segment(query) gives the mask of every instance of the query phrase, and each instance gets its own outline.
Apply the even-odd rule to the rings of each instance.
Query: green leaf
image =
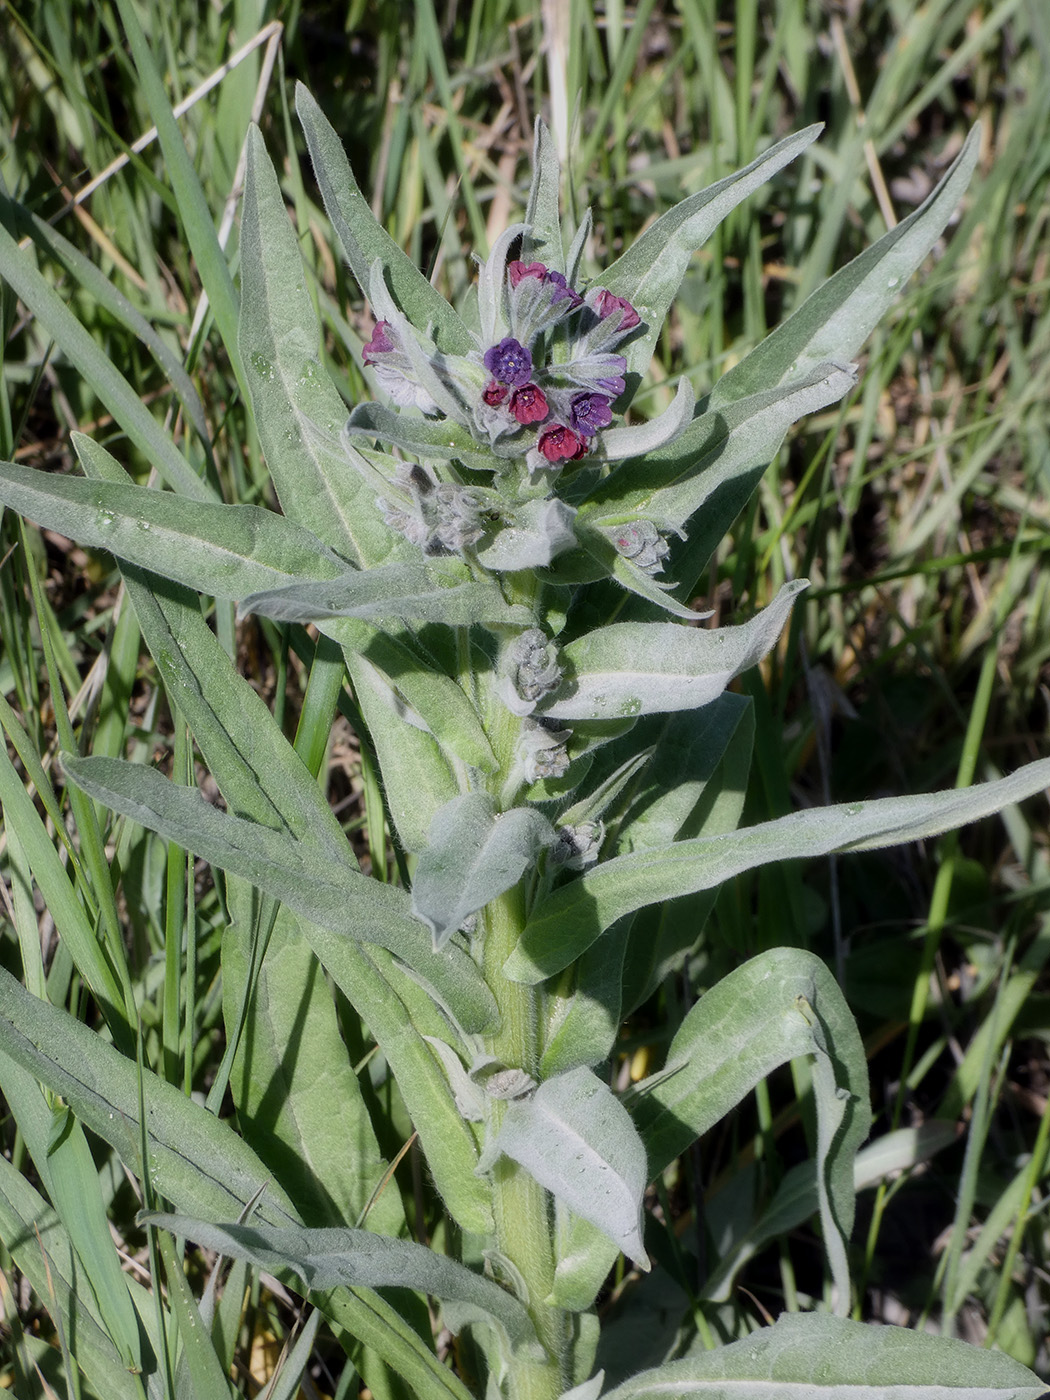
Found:
[[[500,814],[494,798],[480,791],[458,796],[438,810],[432,820],[427,847],[420,854],[412,887],[412,912],[430,927],[436,948],[440,948],[468,918],[517,883],[542,850],[554,841],[555,833],[548,820],[535,808],[516,808]]]
[[[630,373],[643,374],[648,365],[665,317],[693,255],[731,211],[810,145],[820,133],[821,126],[811,126],[784,139],[748,166],[683,201],[656,220],[602,276],[601,286],[631,301],[646,324],[641,334],[624,347]]]
[[[437,345],[446,351],[465,355],[473,346],[473,339],[457,314],[377,221],[355,180],[338,136],[307,89],[301,83],[296,85],[296,106],[326,210],[340,240],[351,269],[364,294],[369,293],[371,269],[376,259],[383,264],[391,288],[405,313],[421,329],[431,325]]]
[[[89,1291],[84,1288],[83,1268],[75,1257],[70,1239],[54,1211],[6,1158],[0,1156],[0,1235],[14,1263],[54,1318],[55,1314],[67,1338],[76,1337],[77,1363],[97,1393],[111,1400],[142,1400],[143,1383],[150,1400],[161,1400],[162,1389],[152,1356],[145,1363],[148,1372],[140,1378],[129,1371],[100,1320]],[[149,1312],[144,1305],[140,1313],[145,1328]],[[129,1280],[128,1287],[137,1291],[138,1286]]]
[[[386,947],[414,970],[465,1027],[480,1029],[494,1016],[494,1002],[472,960],[454,943],[437,953],[419,924],[409,914],[407,893],[363,875],[347,860],[341,866],[327,854],[280,833],[220,811],[191,789],[174,784],[153,769],[119,760],[62,756],[65,775],[96,799],[228,871],[241,876],[308,919],[340,936]]]
[[[257,507],[193,500],[168,492],[127,484],[46,473],[12,463],[0,462],[0,500],[23,515],[89,546],[107,550],[118,557],[213,596],[238,599],[303,578],[330,579],[346,574],[346,566],[315,536],[277,513]],[[78,454],[101,450],[90,439],[72,435]]]
[[[981,130],[979,124],[972,128],[961,151],[936,189],[916,211],[834,275],[715,385],[709,407],[716,410],[738,399],[808,375],[825,361],[850,361],[934,245],[965,192],[979,156]]]
[[[333,550],[365,567],[382,562],[391,552],[392,538],[375,505],[375,499],[356,473],[349,472],[338,440],[348,412],[323,364],[316,313],[308,292],[298,243],[273,169],[257,127],[249,132],[241,236],[241,298],[239,341],[259,435],[268,468],[285,516],[309,528]]]
[[[487,569],[499,572],[548,567],[553,559],[576,544],[574,529],[575,510],[561,499],[530,500],[516,510],[509,521],[498,528],[488,543],[480,541],[476,551],[478,561]]]
[[[256,981],[231,1080],[241,1131],[300,1209],[306,1224],[332,1226],[357,1222],[386,1168],[340,1032],[331,990],[319,962],[293,914],[285,908],[279,914]],[[222,955],[224,1006],[228,1028],[240,1010],[238,989],[248,983],[250,930],[232,925],[224,934]],[[368,1215],[368,1229],[396,1236],[405,1223],[400,1197],[395,1187],[383,1192]]]
[[[377,755],[388,812],[400,843],[407,852],[418,852],[426,846],[431,822],[437,810],[461,792],[451,764],[432,735],[407,719],[405,706],[392,682],[363,655],[347,652],[346,657],[355,696]]]
[[[473,1321],[494,1322],[502,1329],[518,1358],[539,1359],[543,1354],[526,1308],[511,1293],[453,1260],[411,1241],[395,1240],[358,1230],[278,1228],[216,1223],[160,1212],[145,1212],[140,1219],[228,1256],[244,1258],[266,1270],[291,1269],[310,1291],[338,1287],[408,1287],[458,1304],[457,1315]]]
[[[239,614],[256,613],[286,622],[313,622],[349,616],[367,620],[394,617],[439,622],[452,626],[467,626],[477,623],[525,626],[532,618],[523,606],[508,604],[497,586],[452,573],[418,564],[383,565],[366,570],[344,571],[339,577],[322,580],[310,579],[244,595]]]
[[[704,1400],[751,1400],[788,1393],[816,1400],[962,1400],[1040,1400],[1047,1388],[1031,1371],[1010,1357],[948,1338],[894,1326],[872,1326],[822,1313],[782,1315],[773,1327],[758,1329],[745,1339],[646,1371],[608,1393],[604,1400],[652,1400],[672,1394],[676,1397],[702,1396]]]
[[[535,120],[532,154],[532,179],[525,217],[526,234],[523,241],[522,258],[523,262],[540,261],[549,269],[565,274],[566,266],[560,219],[560,166],[554,142],[548,129],[540,117]]]
[[[642,1199],[647,1181],[645,1150],[628,1112],[601,1080],[591,1070],[581,1067],[544,1081],[532,1094],[507,1102],[500,1128],[481,1165],[489,1166],[501,1152],[521,1165],[560,1202],[597,1227],[641,1269],[648,1271],[649,1263],[642,1240]]]
[[[667,409],[656,417],[634,425],[608,429],[601,435],[602,456],[609,461],[617,461],[644,455],[674,442],[682,433],[693,417],[695,398],[690,382],[683,377],[679,381],[674,399]]]
[[[31,996],[0,967],[0,1047],[33,1076],[65,1100],[85,1126],[112,1146],[132,1173],[141,1176],[138,1068],[77,1019]],[[148,1114],[150,1173],[156,1191],[188,1214],[237,1217],[264,1189],[255,1209],[265,1225],[299,1226],[294,1209],[256,1156],[228,1125],[174,1087],[145,1071],[145,1097]],[[470,1400],[467,1392],[385,1300],[369,1294],[340,1292],[316,1300],[326,1315],[393,1366],[419,1395],[444,1394],[451,1400]]]
[[[866,1062],[856,1026],[835,981],[819,959],[801,949],[781,948],[759,955],[718,982],[690,1010],[670,1046],[665,1067],[648,1093],[643,1080],[634,1116],[646,1146],[651,1179],[733,1109],[773,1069],[799,1056],[814,1056],[814,1087],[818,1119],[818,1181],[826,1247],[832,1257],[840,1305],[849,1307],[849,1290],[844,1248],[852,1228],[854,1213],[853,1160],[871,1125]]]
[[[803,579],[783,586],[774,601],[747,624],[717,629],[688,628],[674,623],[618,623],[593,631],[566,646],[561,654],[567,677],[553,698],[540,706],[543,716],[560,720],[603,719],[693,709],[707,704],[719,696],[734,677],[758,662],[776,643],[797,594],[808,585]]]
[[[989,816],[1050,786],[1050,761],[1036,761],[997,781],[937,793],[880,799],[802,811],[729,834],[678,842],[667,850],[638,852],[603,863],[545,899],[534,911],[516,949],[503,968],[512,980],[537,983],[565,968],[615,920],[646,905],[716,887],[740,873],[779,860],[817,857],[835,852],[868,850],[927,838]]]
[[[354,408],[346,425],[346,432],[352,437],[379,439],[421,459],[456,459],[469,468],[491,471],[498,465],[491,452],[479,447],[470,432],[452,419],[433,420],[393,411],[370,401]]]

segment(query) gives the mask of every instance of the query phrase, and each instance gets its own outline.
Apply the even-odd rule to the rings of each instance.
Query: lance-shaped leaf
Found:
[[[500,1153],[507,1154],[571,1210],[601,1230],[638,1267],[647,1271],[650,1265],[642,1241],[642,1200],[647,1181],[645,1149],[628,1112],[602,1081],[591,1070],[582,1067],[544,1081],[534,1093],[507,1103],[497,1136],[484,1155],[479,1170],[490,1167]]]
[[[609,429],[601,435],[602,456],[611,462],[641,456],[674,442],[691,422],[695,404],[695,398],[691,384],[683,377],[679,381],[675,397],[667,409],[655,418],[630,426]]]
[[[274,171],[257,127],[249,131],[240,242],[241,272],[240,345],[245,374],[266,462],[285,516],[308,527],[335,550],[365,567],[381,562],[390,554],[391,536],[369,492],[356,473],[347,473],[338,437],[346,418],[346,408],[325,367],[320,350],[320,333],[296,237]]]
[[[934,836],[989,816],[1050,786],[1050,758],[1028,764],[1007,777],[974,786],[928,794],[885,798],[806,810],[732,833],[677,842],[665,849],[636,852],[604,862],[538,904],[503,971],[514,980],[536,983],[564,969],[616,919],[645,906],[717,886],[743,872],[779,860],[814,858],[836,852],[871,850]]]
[[[392,289],[406,314],[420,327],[432,326],[438,346],[447,351],[463,354],[473,347],[473,339],[456,312],[375,218],[355,180],[339,138],[310,93],[300,82],[296,87],[296,109],[304,131],[313,167],[326,209],[357,282],[367,296],[372,265],[378,259],[385,269]]]
[[[231,873],[240,875],[314,923],[358,941],[376,943],[394,953],[429,986],[465,1028],[479,1029],[494,1018],[494,1002],[471,958],[454,944],[436,952],[409,913],[407,893],[361,874],[349,861],[341,867],[330,855],[280,833],[220,811],[203,800],[197,792],[174,784],[152,769],[120,760],[62,755],[65,775],[91,796]]]
[[[707,407],[672,444],[639,460],[628,462],[607,479],[581,508],[581,517],[596,527],[621,524],[628,514],[653,520],[664,530],[679,530],[718,493],[719,499],[715,526],[708,521],[709,507],[691,532],[690,548],[695,551],[698,536],[709,554],[750,495],[792,423],[841,399],[857,383],[854,368],[839,364],[821,364],[808,375],[776,389],[765,390],[715,411]]]
[[[493,797],[477,791],[453,799],[437,812],[431,824],[429,844],[420,855],[412,887],[412,910],[432,931],[435,948],[440,948],[468,917],[517,883],[526,869],[532,865],[540,851],[555,840],[554,829],[536,808],[518,808],[499,814]]]
[[[266,1270],[291,1269],[310,1291],[340,1287],[401,1287],[421,1291],[441,1300],[459,1303],[457,1318],[497,1323],[519,1356],[537,1358],[543,1354],[525,1306],[509,1292],[457,1262],[414,1242],[392,1239],[361,1230],[330,1228],[287,1228],[215,1223],[163,1212],[143,1212],[139,1219],[227,1256],[243,1258]]]
[[[461,577],[416,563],[382,565],[368,570],[343,571],[339,578],[309,579],[241,596],[240,616],[256,613],[282,621],[304,623],[349,617],[367,620],[402,617],[457,626],[487,623],[527,625],[531,618],[524,606],[508,604],[499,589],[492,583],[475,582],[461,569]]]
[[[604,719],[699,708],[717,698],[734,677],[758,662],[776,642],[789,614],[794,598],[808,583],[802,580],[784,585],[773,602],[747,624],[717,629],[694,629],[671,623],[619,623],[594,631],[569,644],[561,654],[567,678],[550,702],[541,706],[544,716],[561,720]]]
[[[477,549],[477,560],[486,568],[497,572],[546,567],[554,558],[575,546],[576,540],[573,525],[576,513],[574,508],[558,498],[528,501],[514,515],[512,522],[500,527],[488,543],[481,542]]]
[[[134,485],[47,473],[8,462],[0,462],[0,501],[29,518],[89,546],[104,549],[125,560],[209,594],[230,599],[280,587],[296,579],[333,579],[346,573],[346,565],[313,534],[275,512],[248,505],[231,505],[190,499],[167,492]]]
[[[756,957],[721,980],[692,1007],[671,1043],[665,1067],[649,1093],[643,1080],[633,1114],[647,1149],[651,1179],[733,1109],[774,1068],[802,1055],[814,1057],[813,1083],[818,1122],[817,1164],[818,1196],[824,1237],[841,1306],[849,1307],[849,1279],[845,1248],[854,1220],[853,1162],[871,1126],[866,1060],[856,1025],[835,980],[818,958],[802,950],[781,947]]]
[[[824,1313],[783,1314],[773,1326],[752,1332],[746,1339],[644,1371],[608,1393],[604,1400],[690,1400],[759,1400],[790,1395],[812,1400],[956,1400],[1040,1400],[1047,1388],[1032,1371],[1013,1358],[949,1338],[892,1326],[868,1325]]]
[[[825,360],[850,361],[937,240],[968,185],[980,151],[980,124],[973,126],[960,153],[939,185],[917,210],[831,278],[715,385],[710,403],[712,409],[804,375]]]
[[[494,465],[492,453],[481,448],[467,429],[450,418],[435,420],[392,411],[376,403],[362,403],[354,408],[346,425],[347,435],[370,440],[377,439],[424,459],[456,459],[468,467],[491,471]]]
[[[646,324],[641,334],[624,347],[630,371],[640,375],[647,367],[665,317],[693,255],[731,211],[810,145],[820,133],[821,126],[811,126],[786,138],[743,169],[683,201],[659,218],[602,276],[601,285],[632,302]]]
[[[526,211],[522,258],[524,262],[541,261],[548,269],[565,274],[566,266],[560,219],[560,166],[554,142],[546,125],[537,117],[535,122],[532,161],[533,176]]]

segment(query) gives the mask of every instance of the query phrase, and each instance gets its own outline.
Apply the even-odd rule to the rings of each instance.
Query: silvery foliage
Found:
[[[246,879],[283,907],[284,935],[321,963],[382,1049],[471,1267],[380,1235],[399,1223],[307,1229],[265,1189],[255,1225],[165,1215],[158,1224],[274,1271],[283,1265],[338,1319],[340,1287],[409,1286],[434,1296],[450,1329],[470,1328],[492,1395],[598,1397],[596,1297],[619,1253],[646,1272],[645,1194],[650,1182],[781,1063],[809,1060],[819,1127],[810,1180],[840,1318],[796,1318],[717,1360],[665,1361],[616,1390],[617,1396],[680,1393],[724,1377],[737,1394],[768,1393],[769,1377],[821,1394],[820,1378],[867,1367],[868,1331],[842,1320],[851,1300],[846,1248],[854,1213],[853,1163],[870,1123],[864,1049],[837,984],[817,957],[788,947],[753,958],[704,994],[676,1032],[664,1067],[621,1096],[607,1071],[622,1018],[695,947],[719,882],[768,861],[868,848],[957,826],[1046,786],[1046,763],[972,790],[817,811],[738,832],[753,726],[748,703],[726,687],[774,648],[806,583],[794,582],[739,625],[707,629],[690,603],[694,583],[795,420],[841,399],[857,382],[853,360],[873,326],[933,246],[965,189],[977,156],[976,132],[923,207],[826,284],[698,402],[686,379],[656,416],[628,422],[628,411],[691,256],[728,213],[817,139],[811,127],[661,217],[617,261],[591,275],[588,215],[570,238],[559,220],[560,173],[547,130],[537,122],[532,187],[524,214],[477,264],[476,294],[458,311],[445,301],[370,215],[335,133],[302,88],[296,102],[327,211],[374,319],[361,359],[379,400],[346,412],[318,353],[319,331],[282,195],[258,131],[251,133],[241,243],[241,352],[258,432],[283,513],[136,487],[100,446],[76,439],[84,480],[0,466],[0,499],[41,522],[118,556],[146,639],[228,804],[225,812],[150,770],[113,759],[66,757],[66,777],[90,794],[228,872],[231,906]],[[310,622],[339,647],[380,771],[391,829],[412,870],[410,893],[362,874],[316,787],[185,595],[156,575],[291,625]],[[468,1394],[453,1376],[428,1380],[402,1334],[380,1330],[369,1342],[423,1394]],[[938,1374],[939,1341],[918,1335],[894,1352],[879,1380]],[[969,1379],[1003,1395],[1027,1395],[1030,1374],[968,1351]],[[64,1079],[61,1091],[105,1138],[115,1114],[96,1113]],[[675,897],[689,916],[645,919]]]

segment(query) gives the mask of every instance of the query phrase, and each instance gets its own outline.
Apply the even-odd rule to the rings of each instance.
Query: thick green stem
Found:
[[[525,1285],[527,1306],[547,1355],[543,1362],[515,1362],[509,1379],[510,1393],[516,1400],[554,1400],[568,1384],[568,1316],[545,1302],[553,1287],[555,1263],[550,1203],[546,1191],[525,1171],[505,1157],[498,1160],[493,1171],[493,1201],[498,1251],[511,1263]],[[500,1008],[500,1030],[488,1040],[488,1052],[509,1067],[521,1068],[534,1075],[538,1071],[541,992],[535,988],[507,981],[501,969],[520,935],[525,915],[524,893],[520,885],[490,904],[486,912],[485,973]],[[492,1119],[489,1131],[497,1132],[504,1104],[490,1100]]]

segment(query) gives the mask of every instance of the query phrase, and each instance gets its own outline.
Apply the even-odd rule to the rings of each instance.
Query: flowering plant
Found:
[[[818,1124],[815,1158],[794,1183],[802,1215],[819,1214],[831,1281],[832,1312],[789,1317],[730,1346],[660,1359],[610,1392],[617,1400],[731,1384],[743,1395],[790,1382],[808,1394],[871,1374],[887,1385],[936,1371],[943,1384],[1029,1386],[1030,1373],[940,1339],[870,1330],[848,1320],[854,1159],[870,1123],[863,1045],[837,984],[817,957],[788,946],[744,962],[706,991],[683,1019],[661,1067],[623,1094],[611,1076],[620,1024],[697,946],[717,888],[737,873],[776,860],[879,847],[959,826],[1045,786],[1047,762],[977,788],[819,809],[738,831],[751,746],[751,706],[728,685],[774,647],[805,582],[789,584],[749,622],[708,630],[690,605],[696,579],[795,420],[840,399],[857,380],[852,359],[900,286],[929,252],[964,190],[978,153],[975,134],[925,205],[811,297],[699,403],[684,379],[663,414],[628,424],[625,416],[690,257],[726,214],[816,138],[816,128],[788,137],[741,171],[673,208],[594,281],[585,276],[590,220],[565,244],[558,209],[559,171],[545,127],[537,123],[529,205],[479,267],[475,301],[453,309],[370,216],[333,129],[304,89],[297,104],[328,214],[376,319],[361,359],[385,399],[346,410],[318,352],[318,326],[276,176],[257,131],[251,132],[242,228],[239,345],[233,347],[282,512],[224,504],[171,444],[160,448],[133,414],[171,491],[136,487],[101,445],[77,436],[83,479],[1,465],[0,499],[24,514],[115,555],[154,661],[226,803],[224,810],[151,768],[110,756],[64,756],[74,788],[208,860],[223,876],[230,919],[222,953],[228,1056],[204,1106],[133,1063],[134,1005],[84,940],[81,972],[111,1031],[110,1043],[0,974],[0,1036],[7,1057],[52,1089],[147,1185],[146,1224],[272,1271],[309,1296],[354,1353],[369,1384],[400,1395],[595,1400],[603,1387],[597,1299],[620,1255],[648,1272],[647,1194],[686,1149],[783,1062],[808,1061]],[[190,590],[319,636],[309,704],[332,712],[347,674],[360,726],[374,752],[403,881],[364,872],[303,757],[228,658]],[[413,1126],[446,1217],[432,1248],[413,1238],[341,1034],[334,987],[382,1052],[379,1079]],[[266,1118],[268,1036],[279,1023],[305,1028],[319,1061],[301,1065],[281,1042],[271,1072],[286,1088],[286,1113]],[[432,1296],[461,1348],[447,1367],[413,1293],[398,1306],[376,1291],[389,1285]],[[747,1252],[737,1237],[704,1286],[697,1308],[715,1317]],[[159,1342],[135,1335],[136,1365],[153,1383]],[[240,1132],[213,1113],[230,1087]]]

